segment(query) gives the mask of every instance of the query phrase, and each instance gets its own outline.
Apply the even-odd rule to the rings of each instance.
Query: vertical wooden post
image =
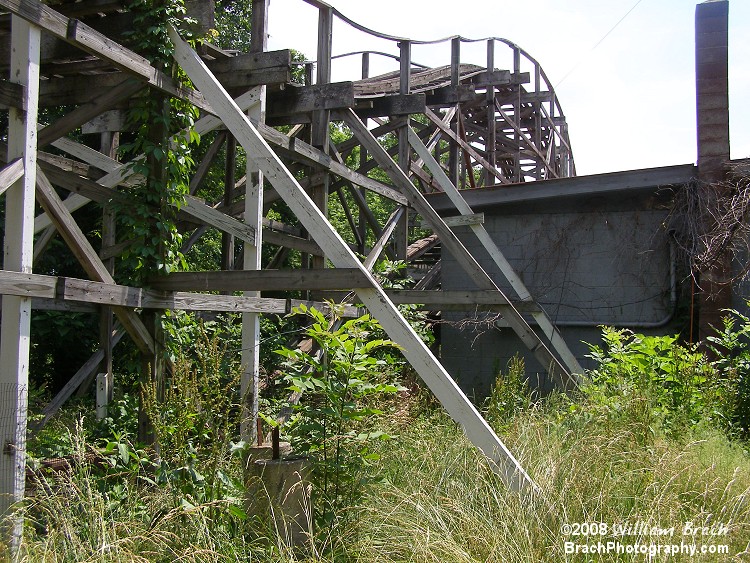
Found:
[[[495,87],[488,84],[486,93],[487,109],[487,131],[486,144],[487,160],[492,167],[496,167],[497,157],[496,123],[495,100]],[[487,40],[487,72],[493,72],[495,65],[495,43],[493,39]],[[488,170],[484,170],[485,179],[484,183],[487,187],[495,182],[495,176]]]
[[[5,227],[3,268],[12,271],[32,273],[36,166],[38,95],[39,89],[40,30],[12,14],[10,82],[22,85],[25,92],[25,111],[11,107],[9,113],[8,148],[7,161],[21,157],[24,164],[24,176],[8,189],[5,196]],[[5,295],[2,299],[2,318],[0,328],[0,396],[2,417],[0,424],[0,517],[6,517],[12,504],[23,499],[25,488],[25,467],[31,304],[30,299]],[[22,520],[16,518],[3,532],[10,541],[11,549],[15,552],[21,539],[23,524]]]
[[[406,40],[399,43],[400,53],[400,83],[399,94],[404,95],[410,94],[411,65],[411,42]],[[406,260],[408,244],[408,213],[405,208],[401,214],[394,232],[395,253],[397,260]],[[405,122],[398,130],[398,155],[399,167],[409,177],[411,151],[408,140],[409,117],[405,116]]]
[[[317,64],[317,84],[330,84],[331,73],[333,7],[326,6],[319,8],[318,25]],[[330,119],[330,111],[324,109],[312,112],[312,144],[328,154],[330,149],[329,145],[330,135],[329,127]],[[328,197],[330,178],[327,173],[323,173],[319,176],[314,175],[311,196],[317,207],[327,216]],[[312,255],[312,268],[320,269],[325,267],[325,257]]]
[[[521,141],[521,137],[519,133],[521,125],[520,113],[521,99],[521,84],[514,84],[514,103],[513,118],[516,122],[517,128],[515,128],[514,139],[516,147],[514,159],[514,168],[513,179],[516,183],[521,181],[521,150],[520,145]],[[520,72],[520,48],[513,48],[513,59],[514,77],[518,76]]]
[[[359,253],[365,255],[367,252],[367,220],[365,210],[360,206],[358,222],[359,238],[363,242],[358,249]],[[370,52],[363,52],[362,57],[361,79],[369,78],[370,68]],[[364,166],[367,160],[367,152],[365,146],[360,146],[360,166]],[[358,188],[354,187],[353,189],[358,189],[366,205],[367,191],[365,188]],[[367,125],[367,120],[364,121]]]
[[[233,136],[229,135],[226,144],[225,182],[223,201],[224,206],[231,206],[234,193],[235,179],[236,151],[236,141]],[[235,245],[234,236],[228,233],[222,233],[222,245],[221,266],[222,270],[233,270],[235,265],[234,255]]]
[[[542,150],[541,143],[542,111],[541,113],[542,103],[537,100],[534,104],[534,116],[535,120],[534,125],[534,133],[533,140],[535,145],[540,152]],[[535,91],[538,95],[541,89],[541,67],[537,61],[534,65],[534,81]],[[535,169],[535,179],[540,180],[542,179],[542,172],[544,168],[543,164],[538,158]],[[563,176],[567,176],[567,174],[560,174]]]
[[[460,148],[456,142],[449,141],[449,176],[452,183],[457,187],[461,187],[459,174],[460,164]],[[460,37],[454,37],[451,42],[451,86],[458,88],[460,77],[460,54],[461,44]],[[459,104],[451,126],[452,131],[458,136],[459,132],[459,114],[461,109]]]
[[[243,409],[241,424],[241,437],[247,444],[254,444],[258,439],[258,429],[259,376],[260,360],[259,356],[260,336],[260,315],[256,313],[242,313],[242,357],[243,371],[241,379],[241,394]],[[247,270],[261,270],[263,201],[263,174],[251,159],[247,157],[244,222],[255,229],[256,236],[254,246],[245,242],[243,246],[243,268]],[[262,52],[267,50],[268,6],[270,0],[253,0],[252,8],[251,37],[250,52]],[[266,86],[259,86],[261,102],[250,111],[249,116],[261,122],[265,122],[266,100]],[[247,297],[260,297],[260,292],[244,292]]]
[[[698,4],[696,8],[695,25],[696,51],[696,77],[698,152],[698,177],[703,185],[701,189],[709,191],[719,189],[715,184],[726,178],[726,164],[730,156],[729,133],[728,78],[728,18],[729,2],[720,0]],[[722,310],[731,307],[731,261],[728,253],[723,253],[711,268],[700,272],[699,331],[701,340],[714,333],[713,327],[721,327]]]

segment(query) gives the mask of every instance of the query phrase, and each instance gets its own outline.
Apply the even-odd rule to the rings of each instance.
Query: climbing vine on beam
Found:
[[[186,266],[181,250],[182,238],[176,225],[177,214],[189,191],[190,174],[194,166],[190,149],[201,140],[194,128],[194,123],[198,116],[198,109],[184,100],[169,97],[151,88],[147,94],[136,99],[128,114],[128,129],[135,132],[133,138],[121,146],[122,155],[131,161],[131,171],[143,179],[128,189],[131,196],[127,204],[116,204],[116,210],[129,240],[133,242],[123,256],[125,269],[132,272],[133,281],[141,283],[154,274],[165,274]],[[132,47],[148,59],[155,67],[168,73],[183,86],[192,86],[172,58],[173,46],[167,32],[169,25],[179,30],[183,37],[192,38],[190,28],[195,22],[186,16],[184,0],[136,0],[129,8],[135,14],[134,30],[128,33]]]

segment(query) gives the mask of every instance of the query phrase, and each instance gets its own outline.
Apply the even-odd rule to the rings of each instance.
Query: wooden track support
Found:
[[[358,296],[374,317],[378,319],[390,338],[401,345],[405,356],[449,413],[464,429],[468,437],[492,462],[492,466],[510,488],[517,491],[523,489],[538,490],[533,481],[411,327],[375,280],[305,192],[296,180],[196,54],[179,36],[174,30],[170,30],[170,37],[175,45],[175,58],[201,92],[210,99],[214,109],[251,158],[320,246],[336,268],[359,268],[371,287],[357,290]]]

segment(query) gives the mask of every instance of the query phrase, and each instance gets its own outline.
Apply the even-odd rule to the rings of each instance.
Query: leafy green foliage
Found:
[[[383,412],[375,406],[375,399],[383,395],[396,393],[399,389],[392,379],[390,356],[377,357],[379,351],[397,347],[394,342],[383,339],[372,339],[370,335],[380,327],[368,314],[339,324],[336,318],[330,321],[319,311],[302,306],[294,312],[309,316],[312,322],[306,331],[320,349],[320,354],[310,353],[297,349],[282,348],[278,352],[284,359],[285,378],[291,391],[303,393],[302,400],[294,406],[294,414],[286,429],[296,453],[308,456],[312,463],[316,486],[313,492],[315,521],[325,532],[350,515],[345,508],[354,506],[362,496],[365,485],[373,478],[369,471],[371,462],[378,458],[371,448],[372,441],[389,439],[389,435],[383,432],[363,429],[363,423]]]
[[[525,377],[525,363],[522,357],[514,356],[508,363],[506,373],[500,372],[497,377],[485,406],[485,419],[494,429],[499,429],[507,425],[511,419],[529,408],[532,403],[532,396]]]
[[[136,131],[130,142],[123,143],[120,148],[122,154],[128,159],[131,172],[143,179],[128,189],[130,197],[127,204],[115,203],[118,216],[133,242],[124,255],[125,265],[141,282],[154,273],[167,273],[186,264],[180,250],[182,238],[176,227],[176,214],[182,205],[189,189],[190,173],[194,164],[191,154],[191,146],[199,143],[200,138],[193,128],[198,112],[197,108],[179,98],[169,98],[160,93],[152,92],[138,98],[128,114],[129,127]],[[150,60],[155,67],[163,69],[181,84],[188,85],[189,81],[172,60],[173,46],[168,36],[169,25],[179,30],[194,22],[185,16],[186,10],[183,0],[137,0],[130,6],[135,15],[135,29],[128,34],[136,50]],[[181,33],[190,36],[190,30]]]
[[[647,336],[627,330],[603,327],[604,347],[590,345],[590,356],[599,366],[589,373],[590,382],[583,387],[583,391],[590,403],[611,417],[623,416],[640,418],[652,423],[661,422],[667,431],[673,434],[716,416],[715,408],[721,396],[712,367],[695,345],[680,345],[677,336]]]
[[[237,362],[227,362],[227,346],[216,335],[211,336],[203,332],[196,343],[197,361],[184,357],[177,360],[173,376],[165,391],[163,400],[157,400],[157,391],[155,383],[143,389],[145,409],[153,426],[160,459],[155,479],[156,483],[167,487],[172,491],[176,503],[193,505],[204,502],[230,499],[239,508],[239,481],[225,470],[226,459],[231,453],[231,440],[240,417],[239,396],[240,367]]]
[[[731,309],[723,319],[723,325],[717,336],[708,337],[715,358],[712,363],[719,373],[727,391],[725,399],[722,403],[723,411],[729,432],[746,439],[750,437],[750,318]]]

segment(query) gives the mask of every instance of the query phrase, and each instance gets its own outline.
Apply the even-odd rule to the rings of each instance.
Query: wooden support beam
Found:
[[[313,236],[336,268],[357,268],[368,283],[368,287],[356,290],[360,300],[380,322],[389,337],[401,345],[405,356],[453,418],[464,428],[469,439],[493,462],[492,467],[511,489],[539,491],[533,481],[426,346],[344,241],[266,143],[255,128],[210,73],[197,55],[174,31],[170,29],[170,37],[175,44],[175,58],[200,90],[211,99],[216,110],[231,131],[300,221]]]
[[[300,302],[321,310],[327,307],[327,303],[274,298],[206,294],[176,291],[170,292],[71,278],[22,273],[0,270],[0,295],[9,295],[33,299],[38,308],[53,308],[57,310],[70,310],[70,304],[84,304],[89,306],[82,309],[83,312],[94,312],[93,305],[103,305],[142,309],[160,309],[246,313],[262,313],[287,314]],[[351,306],[345,309],[346,316],[357,316],[357,309]],[[66,308],[55,304],[69,304]]]
[[[330,172],[356,185],[364,188],[402,204],[406,204],[406,198],[396,189],[352,170],[342,163],[338,162],[332,157],[321,150],[296,138],[290,138],[273,128],[259,124],[255,124],[265,140],[274,147],[283,149],[290,156],[298,158],[301,162],[312,164]]]
[[[363,264],[366,269],[371,271],[384,249],[393,233],[397,227],[402,216],[405,212],[405,207],[399,207],[393,212],[383,228],[383,232],[364,261]]]
[[[458,238],[409,180],[355,114],[351,112],[344,121],[378,162],[381,167],[410,200],[410,204],[431,226],[433,230],[440,238],[443,247],[451,253],[479,289],[501,291],[498,287]],[[566,369],[533,330],[518,312],[510,312],[506,317],[510,325],[525,345],[534,353],[541,365],[548,369],[550,376],[564,388],[570,376]],[[443,177],[446,189],[453,185],[440,167],[413,130],[409,127],[408,132],[409,142],[423,160],[434,168],[433,172],[438,178]]]
[[[72,396],[76,389],[94,374],[101,363],[104,359],[105,354],[102,349],[98,349],[73,376],[57,394],[42,410],[42,419],[35,423],[33,430],[34,434],[44,427],[52,416],[57,413],[67,400]],[[111,337],[112,346],[116,345],[121,339],[125,332],[122,327],[118,327],[113,330]]]
[[[0,5],[34,25],[71,44],[89,53],[108,61],[120,69],[145,79],[149,84],[170,95],[181,98],[206,111],[213,113],[210,106],[200,94],[180,86],[170,77],[155,68],[143,57],[115,42],[78,20],[69,18],[36,0],[0,0]]]
[[[474,214],[471,214],[447,217],[443,217],[445,224],[450,227],[476,225],[480,225],[484,223],[484,213],[478,213]],[[429,224],[425,223],[418,223],[414,225],[422,228],[429,227]]]
[[[109,89],[91,101],[82,105],[67,113],[52,124],[45,127],[39,131],[39,146],[43,147],[65,135],[112,107],[119,102],[130,98],[137,92],[143,89],[145,85],[142,81],[130,78],[126,80],[115,88]]]
[[[7,109],[12,107],[19,110],[24,111],[26,110],[26,89],[23,85],[6,80],[0,80],[0,107]]]
[[[354,106],[354,87],[352,82],[340,82],[336,83],[328,83],[305,86],[290,86],[270,96],[268,102],[267,119],[269,124],[273,124],[276,118],[301,114],[305,114],[311,111],[329,110],[350,107]]]
[[[22,158],[17,158],[13,160],[0,171],[0,194],[2,194],[23,177],[24,170],[24,163]]]
[[[502,183],[506,184],[511,182],[500,170],[493,166],[485,159],[468,143],[462,139],[432,111],[428,109],[424,112],[428,119],[433,123],[447,136],[455,143],[457,144],[473,158],[494,176]]]
[[[8,114],[8,147],[7,158],[10,162],[20,159],[24,173],[6,192],[4,205],[4,251],[3,268],[18,272],[31,273],[33,261],[33,230],[35,195],[37,134],[36,125],[38,109],[40,44],[41,34],[39,29],[14,16],[12,17],[11,40],[10,80],[25,90],[24,111],[12,106]],[[31,304],[29,298],[10,296],[2,300],[3,309],[0,324],[0,410],[3,420],[0,430],[0,444],[3,450],[0,456],[0,517],[6,522],[1,531],[10,548],[6,553],[9,559],[16,559],[23,535],[23,519],[10,514],[11,505],[24,500],[30,335]]]
[[[556,358],[552,364],[547,356],[552,354],[545,348],[546,352],[539,353],[537,349],[531,347],[543,367],[547,367],[552,378],[564,389],[569,387],[571,383],[576,386],[583,371],[577,360],[570,350],[559,332],[544,311],[540,310],[532,315],[550,344],[565,364],[567,371]],[[523,282],[490,236],[483,224],[471,224],[470,227],[477,238],[518,296],[522,302],[533,302],[533,298]],[[426,164],[431,169],[442,186],[444,191],[460,213],[468,215],[474,214],[471,207],[466,203],[458,189],[453,185],[438,163],[423,144],[414,131],[409,129],[409,142]],[[514,327],[517,319],[512,313],[505,317],[509,324],[518,334],[518,329]]]
[[[170,291],[274,291],[340,289],[353,289],[367,286],[368,279],[361,275],[358,269],[344,268],[332,268],[334,269],[306,270],[216,271],[194,272],[177,272],[150,280],[149,285],[155,289]]]
[[[87,274],[97,281],[114,284],[114,281],[96,252],[90,244],[42,171],[37,169],[37,188],[36,192],[40,203],[51,219],[53,224],[83,267]],[[154,349],[153,338],[138,316],[132,311],[116,308],[114,312],[128,332],[141,352],[153,355]]]

